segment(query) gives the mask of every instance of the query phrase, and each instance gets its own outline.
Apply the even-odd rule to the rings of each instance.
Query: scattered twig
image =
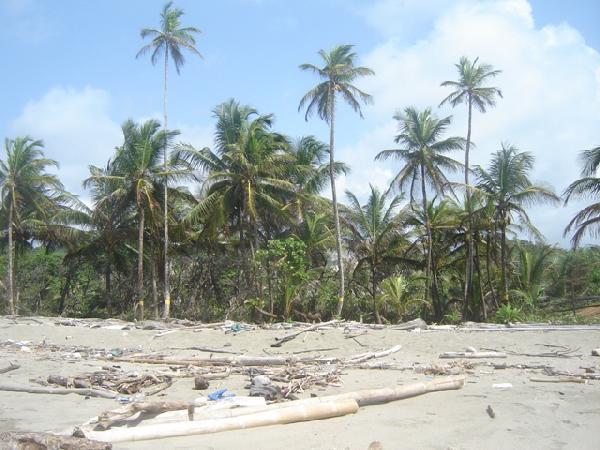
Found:
[[[279,347],[285,343],[290,341],[294,339],[299,335],[306,332],[316,330],[320,328],[332,325],[341,322],[337,319],[326,322],[319,323],[290,334],[281,338],[275,338],[277,342],[271,345],[271,347]]]

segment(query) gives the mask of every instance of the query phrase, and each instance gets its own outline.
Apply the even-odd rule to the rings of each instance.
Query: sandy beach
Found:
[[[600,357],[592,356],[590,350],[600,347],[600,329],[594,327],[555,331],[475,331],[450,327],[446,329],[406,331],[389,328],[369,329],[354,339],[347,339],[341,326],[304,333],[281,347],[270,347],[274,341],[290,332],[284,329],[254,329],[228,333],[224,328],[192,330],[182,328],[156,338],[161,330],[145,330],[103,323],[97,327],[60,325],[61,318],[14,319],[0,318],[0,364],[2,368],[12,361],[21,367],[0,375],[0,383],[36,386],[29,380],[55,375],[69,376],[99,370],[104,366],[115,365],[120,370],[142,372],[169,370],[167,366],[108,361],[77,351],[77,347],[105,350],[123,349],[125,356],[133,352],[173,357],[191,358],[211,354],[185,348],[201,346],[259,356],[275,355],[314,354],[342,357],[402,345],[401,350],[382,359],[394,368],[381,370],[343,369],[339,386],[315,386],[296,396],[300,398],[372,388],[395,386],[435,378],[417,368],[448,365],[451,361],[439,359],[440,352],[463,351],[469,347],[509,352],[508,357],[501,360],[485,359],[456,363],[455,371],[467,375],[464,389],[432,393],[382,405],[363,407],[355,414],[332,419],[210,434],[139,442],[114,444],[114,448],[239,449],[367,449],[372,442],[379,441],[384,449],[420,448],[445,449],[487,449],[510,448],[551,449],[569,448],[600,449],[600,380],[588,380],[584,383],[562,382],[535,382],[531,379],[549,377],[541,369],[495,368],[489,364],[500,363],[508,365],[547,365],[559,372],[578,374],[600,372]],[[0,391],[0,431],[63,431],[80,424],[104,411],[120,407],[116,399],[88,398],[78,395],[51,395]],[[192,400],[198,396],[193,378],[177,378],[170,388],[147,399]],[[223,380],[211,380],[209,391],[226,388],[238,395],[248,395],[249,375],[233,374]],[[522,356],[564,352],[568,351],[567,357]],[[501,389],[493,385],[509,382],[512,387]],[[494,417],[486,412],[489,405]]]

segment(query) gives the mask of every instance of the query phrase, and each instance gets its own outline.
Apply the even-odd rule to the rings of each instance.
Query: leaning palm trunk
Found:
[[[14,283],[14,272],[13,261],[14,253],[13,230],[13,216],[14,214],[12,201],[9,208],[8,235],[8,297],[10,314],[15,314]]]
[[[164,169],[165,173],[164,178],[164,318],[169,318],[170,314],[170,307],[171,301],[170,294],[169,271],[168,249],[169,245],[168,224],[168,187],[167,170],[168,166],[167,159],[168,152],[167,147],[168,120],[167,113],[167,94],[168,60],[168,45],[165,48],[164,73],[164,127],[165,131],[164,154]]]
[[[330,152],[330,157],[329,172],[331,185],[334,220],[336,239],[337,259],[339,275],[339,294],[336,312],[336,317],[341,315],[344,303],[345,291],[345,278],[343,261],[342,256],[342,249],[340,223],[337,200],[334,172],[334,140],[335,118],[335,94],[334,87],[330,86],[330,128],[330,144],[329,148]]]
[[[144,293],[143,266],[144,244],[144,237],[145,215],[144,210],[142,205],[138,205],[139,213],[138,247],[138,260],[137,289],[138,299],[137,306],[140,312],[140,320],[144,320]]]

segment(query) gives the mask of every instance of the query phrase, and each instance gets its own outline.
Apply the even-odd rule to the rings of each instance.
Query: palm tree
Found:
[[[531,222],[525,208],[530,205],[543,202],[558,202],[559,198],[550,188],[534,185],[528,176],[534,165],[534,156],[528,152],[520,152],[514,145],[502,144],[502,148],[494,154],[487,170],[477,167],[478,187],[488,196],[495,206],[495,219],[500,230],[500,235],[502,291],[502,300],[508,303],[508,248],[506,240],[507,228],[513,221],[513,216],[517,216],[524,227],[537,237],[541,238],[541,235]]]
[[[382,278],[381,273],[383,264],[397,263],[401,259],[398,255],[400,245],[407,240],[402,227],[407,215],[405,210],[397,211],[403,196],[397,195],[388,199],[388,193],[381,193],[378,189],[371,185],[371,192],[365,205],[361,205],[356,196],[347,190],[346,194],[349,204],[348,210],[343,212],[342,216],[350,231],[350,235],[348,239],[349,247],[358,260],[355,272],[361,269],[364,264],[369,264],[371,283],[371,293],[375,316],[377,323],[381,323],[381,319],[378,304],[379,283]]]
[[[600,199],[600,173],[598,172],[600,167],[600,146],[582,152],[580,157],[582,165],[581,178],[570,184],[563,194],[565,198],[565,205],[573,198],[585,198]],[[583,237],[587,232],[590,236],[597,237],[600,233],[600,200],[586,207],[577,213],[567,226],[564,232],[565,235],[575,228],[575,232],[571,240],[573,247],[577,247]]]
[[[329,52],[322,50],[318,52],[324,64],[323,68],[310,64],[303,64],[299,66],[301,70],[309,71],[318,76],[322,81],[307,92],[302,98],[299,105],[299,111],[306,105],[305,121],[316,111],[320,118],[329,124],[330,130],[329,154],[330,158],[330,179],[336,236],[337,258],[340,281],[339,295],[336,316],[340,316],[342,311],[345,292],[344,267],[342,257],[342,245],[335,183],[334,162],[335,111],[336,94],[340,93],[344,101],[350,105],[353,110],[363,117],[359,100],[366,104],[372,101],[372,97],[351,84],[360,77],[374,75],[374,71],[367,67],[355,66],[356,53],[352,51],[353,45],[338,45]]]
[[[149,120],[138,125],[131,120],[127,120],[122,127],[124,142],[117,150],[114,160],[114,170],[107,174],[95,172],[84,182],[87,186],[93,183],[106,182],[111,183],[113,190],[97,203],[96,207],[101,207],[107,202],[118,201],[123,209],[133,204],[138,220],[138,242],[137,249],[138,253],[137,288],[138,300],[136,304],[140,309],[140,315],[143,320],[144,312],[144,236],[146,226],[146,213],[154,215],[161,206],[157,194],[169,177],[181,174],[177,170],[177,165],[174,161],[165,170],[160,161],[164,144],[180,133],[176,131],[159,131],[161,127],[159,122],[155,120]]]
[[[218,120],[216,128],[215,139],[216,147],[215,151],[206,148],[198,150],[189,145],[180,145],[179,154],[195,166],[205,171],[206,175],[202,188],[202,195],[198,203],[189,211],[187,220],[196,223],[202,221],[210,222],[213,228],[233,223],[239,234],[241,244],[248,244],[253,253],[257,245],[258,227],[267,211],[278,216],[285,215],[284,205],[285,199],[295,195],[294,186],[288,178],[294,162],[290,155],[284,150],[289,146],[285,137],[271,131],[273,115],[261,115],[254,109],[231,100],[217,107],[214,112]]]
[[[425,301],[429,300],[432,284],[432,248],[433,244],[429,217],[427,213],[428,207],[427,193],[428,187],[432,189],[437,193],[442,193],[449,187],[449,182],[445,175],[444,170],[454,172],[461,169],[461,164],[444,154],[462,148],[464,139],[457,137],[441,138],[451,122],[451,116],[440,119],[433,115],[430,107],[419,113],[414,107],[406,107],[403,113],[397,113],[394,117],[399,123],[400,132],[395,138],[395,142],[401,144],[403,148],[397,149],[383,150],[376,156],[376,160],[398,159],[404,163],[403,167],[391,182],[390,189],[397,188],[402,192],[408,185],[411,204],[415,201],[415,186],[420,182],[422,208],[424,215],[426,234],[426,278]],[[437,319],[441,318],[441,311],[434,297],[434,308]]]
[[[8,300],[10,313],[14,315],[17,311],[15,293],[16,277],[14,259],[15,249],[13,235],[15,231],[22,235],[38,228],[40,220],[44,221],[55,212],[64,193],[64,188],[56,176],[47,172],[48,167],[59,167],[56,161],[44,157],[42,141],[27,136],[5,140],[6,160],[0,160],[0,198],[2,202],[2,208],[7,217],[8,243]]]
[[[468,227],[466,235],[467,241],[467,254],[465,268],[464,312],[468,314],[468,305],[473,294],[472,287],[474,254],[472,209],[470,200],[471,196],[469,177],[470,168],[469,163],[469,155],[471,144],[472,107],[485,114],[487,107],[494,107],[497,96],[502,97],[502,92],[496,87],[483,86],[488,80],[500,74],[501,70],[494,70],[490,64],[478,64],[479,57],[472,61],[463,55],[456,66],[459,76],[458,81],[445,81],[440,85],[456,89],[444,99],[440,104],[450,103],[452,107],[465,103],[468,108],[468,119],[467,134],[465,146],[465,171],[466,203],[468,218]]]
[[[139,57],[151,51],[151,61],[153,65],[157,63],[161,54],[164,55],[164,84],[163,97],[165,141],[164,140],[163,159],[164,171],[167,171],[168,152],[166,139],[168,127],[167,102],[168,61],[170,55],[178,74],[185,61],[182,51],[185,49],[201,57],[200,52],[196,49],[195,34],[200,34],[200,30],[194,27],[181,27],[180,20],[184,13],[182,9],[174,8],[171,0],[165,4],[161,13],[160,29],[143,28],[140,33],[143,40],[148,37],[152,38],[151,42],[141,48],[135,58]],[[168,186],[165,181],[164,186],[164,288],[164,318],[168,318],[170,314],[170,306],[171,302],[170,295],[168,251],[169,242],[168,227]]]

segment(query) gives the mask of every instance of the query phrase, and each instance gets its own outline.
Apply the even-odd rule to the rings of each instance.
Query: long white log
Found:
[[[291,407],[231,418],[159,424],[150,426],[142,426],[131,428],[112,429],[104,432],[88,432],[86,438],[106,442],[117,442],[136,441],[181,436],[206,434],[224,431],[298,422],[302,421],[326,419],[354,413],[359,409],[356,401],[352,399],[342,399],[342,400],[312,405],[298,405]]]

